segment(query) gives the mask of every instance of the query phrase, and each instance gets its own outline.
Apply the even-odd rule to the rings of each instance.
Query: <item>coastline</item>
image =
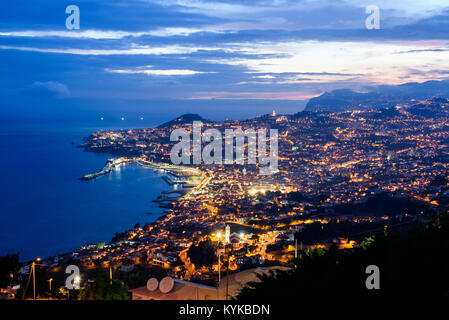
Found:
[[[167,174],[160,177],[168,186],[181,186],[180,189],[161,191],[161,195],[151,201],[158,204],[158,207],[163,210],[153,222],[148,223],[148,225],[153,225],[165,219],[175,205],[183,201],[184,198],[189,196],[191,192],[195,191],[204,187],[211,178],[207,177],[206,173],[196,168],[192,168],[164,163],[159,163],[148,160],[142,157],[120,157],[116,158],[109,158],[106,162],[103,168],[99,171],[87,174],[77,179],[83,181],[88,181],[97,179],[120,168],[120,166],[128,163],[135,164],[141,167],[151,169],[155,172],[163,172]],[[191,181],[192,177],[200,177],[198,182]],[[85,243],[79,246],[82,247],[90,245]],[[154,213],[145,212],[146,215],[153,215]],[[47,258],[52,258],[60,255],[56,254]],[[167,195],[177,194],[180,196],[169,196]],[[174,177],[170,179],[167,175]],[[75,252],[79,247],[72,251]],[[85,150],[91,153],[92,151]],[[116,233],[124,232],[122,231]],[[111,238],[109,242],[113,239]]]
[[[164,175],[162,178],[168,185],[172,186],[181,185],[183,189],[165,191],[161,192],[163,195],[175,193],[181,194],[180,199],[189,193],[186,189],[190,190],[202,183],[192,183],[191,177],[198,176],[204,180],[205,176],[201,170],[194,168],[188,168],[181,166],[164,163],[158,163],[147,160],[141,157],[140,158],[132,157],[134,158],[121,157],[117,158],[111,158],[107,160],[103,168],[99,171],[87,174],[79,178],[79,180],[86,181],[93,180],[113,171],[115,169],[126,163],[133,163],[145,168],[149,168],[158,171],[165,172],[174,177],[171,179]]]
[[[83,244],[111,240],[115,232],[132,228],[136,222],[151,223],[166,212],[150,202],[164,191],[169,190],[164,181],[160,179],[161,173],[149,171],[139,166],[129,166],[125,169],[115,171],[105,176],[94,183],[79,180],[89,169],[101,167],[113,156],[104,153],[86,152],[72,143],[80,144],[93,128],[61,126],[58,130],[40,124],[33,130],[21,132],[11,129],[7,130],[15,133],[2,141],[2,147],[9,149],[9,156],[2,159],[2,165],[8,168],[3,177],[4,187],[3,191],[2,212],[15,213],[2,216],[2,238],[5,242],[0,255],[11,253],[20,253],[20,260],[25,261],[37,257],[49,257],[69,252]],[[150,210],[153,215],[145,215]]]
[[[182,176],[185,178],[191,175],[179,174],[183,172],[190,172],[193,170],[167,164],[151,162],[152,161],[142,161],[142,159],[120,157],[118,158],[111,158],[107,160],[104,167],[100,171],[87,174],[77,180],[89,182],[87,181],[98,179],[104,176],[108,173],[111,173],[122,165],[129,163],[136,164],[141,167],[151,169],[156,173],[162,171],[174,177]],[[178,190],[167,190],[161,191],[161,195],[156,198],[150,200],[157,200],[161,197],[166,197],[167,194],[180,194],[180,197],[168,197],[164,200],[158,201],[160,203],[158,207],[163,210],[159,213],[151,212],[151,216],[156,216],[153,222],[148,222],[148,225],[153,225],[165,219],[174,203],[182,200],[184,196],[191,192],[192,188],[182,188]],[[43,260],[47,261],[55,259],[56,257],[60,258],[70,256],[75,252],[81,248],[90,246],[99,241],[93,240],[91,241],[87,240],[72,248],[61,252],[62,253],[56,252],[53,254],[40,256]],[[115,233],[122,233],[127,231],[127,229],[122,229],[120,230],[111,230],[111,236]],[[113,240],[113,236],[108,239],[100,240],[100,242],[104,241],[109,244]],[[195,173],[200,173],[199,170],[194,169]],[[150,213],[146,212],[141,215],[147,215]],[[23,262],[29,261],[28,259],[24,259]],[[161,178],[165,181],[164,176],[158,178]],[[88,175],[88,179],[84,178]],[[179,185],[183,185],[180,182]]]

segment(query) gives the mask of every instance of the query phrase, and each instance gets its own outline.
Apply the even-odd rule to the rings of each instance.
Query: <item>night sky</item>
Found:
[[[302,109],[308,99],[333,89],[344,88],[362,91],[379,84],[396,84],[446,79],[449,71],[449,5],[445,0],[376,1],[330,0],[305,1],[275,0],[218,1],[188,0],[92,1],[17,0],[0,2],[0,94],[2,98],[0,116],[4,118],[74,118],[110,116],[158,116],[162,119],[169,119],[185,112],[196,112],[213,119],[242,118],[269,112],[274,109],[280,113],[293,113]],[[80,30],[66,29],[66,7],[73,4],[80,8]],[[369,4],[380,7],[380,29],[366,29],[365,21],[369,14],[364,11]]]

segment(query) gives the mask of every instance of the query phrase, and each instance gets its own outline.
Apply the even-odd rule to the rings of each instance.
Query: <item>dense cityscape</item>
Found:
[[[448,100],[435,99],[389,109],[323,114],[303,112],[293,115],[268,115],[244,121],[234,121],[204,124],[224,131],[225,127],[242,129],[275,128],[279,129],[279,172],[271,176],[260,176],[254,166],[227,165],[198,167],[202,172],[201,181],[179,200],[171,202],[166,216],[153,225],[127,233],[123,240],[136,241],[142,244],[139,250],[133,250],[134,257],[145,251],[150,259],[158,257],[167,262],[175,262],[180,251],[196,242],[208,239],[222,243],[226,225],[231,223],[233,235],[230,239],[234,247],[234,268],[266,261],[286,261],[294,255],[294,241],[296,233],[307,232],[309,225],[349,222],[353,225],[379,222],[386,228],[396,219],[425,219],[427,212],[446,206],[449,193],[445,180],[449,155]],[[121,153],[125,155],[141,155],[142,161],[169,162],[171,143],[168,138],[171,131],[179,126],[191,126],[191,119],[179,118],[180,124],[169,125],[154,129],[132,130],[124,132],[107,131],[94,134],[83,145],[88,151]],[[342,232],[341,237],[329,238],[315,242],[311,239],[302,245],[324,246],[337,241],[345,248],[354,244],[361,239]],[[376,197],[386,197],[388,210],[362,206]],[[200,269],[187,277],[212,275]],[[269,244],[280,248],[269,255],[265,250]],[[161,249],[157,242],[162,242],[175,252]],[[395,201],[401,202],[398,212],[394,206]]]
[[[146,316],[162,310],[164,318],[207,318],[254,315],[280,318],[283,311],[302,315],[306,308],[318,315],[334,301],[344,313],[354,313],[358,300],[370,304],[366,310],[386,311],[379,302],[390,302],[408,310],[414,301],[449,299],[449,55],[449,5],[440,0],[371,2],[347,0],[294,1],[290,0],[153,0],[79,1],[74,4],[46,0],[2,2],[0,6],[0,97],[0,140],[2,176],[0,180],[0,305],[45,304],[27,300],[54,300],[47,305],[62,305],[65,313],[80,300],[123,300],[112,305],[129,312],[142,305]],[[316,301],[318,309],[306,302]]]
[[[196,115],[185,115],[157,128],[97,132],[88,137],[80,147],[92,152],[114,153],[118,157],[107,163],[105,174],[119,166],[133,163],[165,172],[164,180],[177,188],[153,200],[165,209],[165,214],[155,222],[117,234],[112,241],[83,246],[72,253],[47,259],[45,263],[55,270],[69,261],[76,261],[85,271],[108,270],[127,274],[137,266],[144,266],[149,274],[166,274],[178,279],[217,285],[222,272],[235,272],[261,266],[291,266],[291,261],[298,257],[298,251],[328,248],[332,245],[345,249],[356,247],[374,232],[387,232],[415,221],[428,221],[433,213],[446,209],[449,202],[449,187],[446,179],[449,160],[449,101],[440,97],[387,109],[330,113],[301,112],[291,115],[279,115],[275,113],[243,121],[210,122]],[[257,165],[207,165],[177,166],[170,164],[170,150],[174,143],[169,140],[171,130],[182,127],[191,130],[192,120],[203,120],[205,128],[223,129],[227,128],[242,129],[276,128],[279,132],[279,173],[263,177],[258,174]]]

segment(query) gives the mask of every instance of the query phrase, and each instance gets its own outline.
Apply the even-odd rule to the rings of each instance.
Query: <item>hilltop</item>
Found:
[[[303,111],[324,112],[337,112],[357,110],[363,110],[387,108],[402,104],[410,104],[417,100],[423,100],[439,96],[449,96],[449,79],[442,81],[429,81],[421,83],[407,83],[400,85],[384,85],[370,88],[365,92],[360,92],[344,89],[336,90],[324,93],[320,96],[310,99]]]
[[[204,123],[211,123],[212,121],[205,119],[199,115],[197,114],[192,114],[188,113],[190,114],[184,114],[177,118],[162,124],[157,128],[161,128],[170,127],[176,125],[180,125],[188,123],[190,123],[190,124],[194,121],[200,121]]]

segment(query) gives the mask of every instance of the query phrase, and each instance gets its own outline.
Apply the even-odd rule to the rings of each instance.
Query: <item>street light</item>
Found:
[[[37,299],[36,298],[36,294],[35,277],[35,269],[36,263],[34,260],[31,265],[31,270],[33,278],[33,300]],[[37,257],[39,258],[36,258],[36,261],[39,262],[41,261],[41,258]]]
[[[51,294],[51,286],[53,279],[54,278],[51,278],[47,280],[49,282],[49,286],[50,296]]]
[[[33,300],[37,299],[36,298],[35,291],[35,263],[33,260],[32,264],[32,268],[33,282]]]
[[[80,285],[81,278],[79,277],[81,276],[76,276],[74,279],[74,285],[76,289],[79,289]]]

